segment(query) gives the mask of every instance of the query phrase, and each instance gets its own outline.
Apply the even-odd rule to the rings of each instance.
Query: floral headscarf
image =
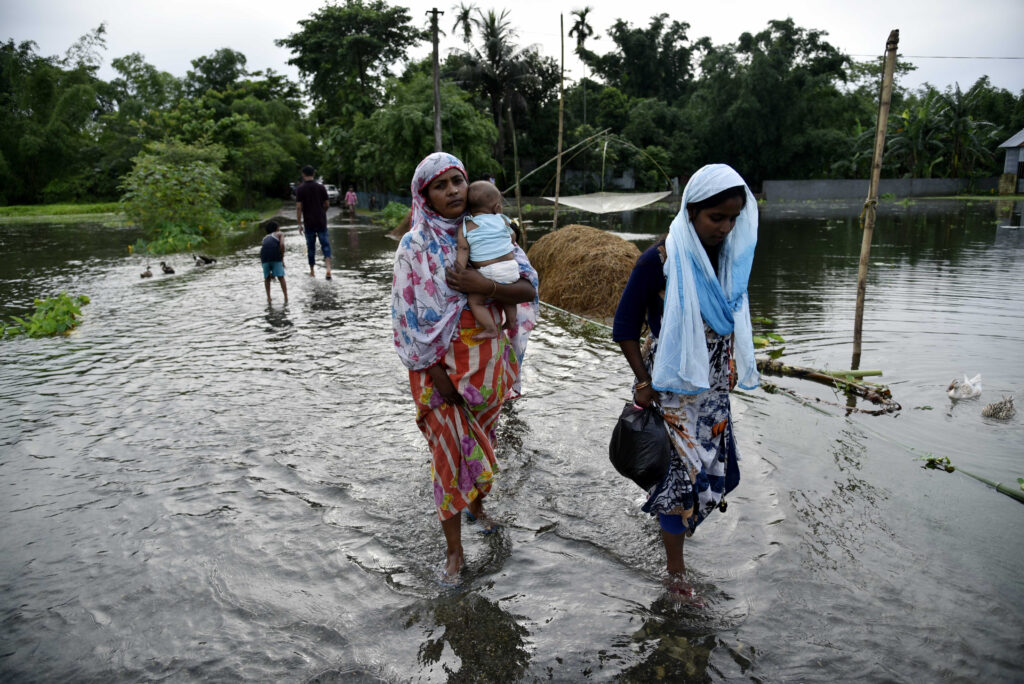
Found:
[[[456,230],[462,224],[463,216],[447,220],[432,209],[425,198],[425,190],[435,178],[455,167],[466,177],[465,167],[459,159],[447,153],[439,152],[427,156],[416,168],[411,184],[412,206],[412,228],[401,240],[395,257],[392,300],[392,314],[395,346],[404,365],[413,370],[427,369],[444,356],[456,332],[460,315],[467,303],[466,296],[448,287],[445,277],[445,269],[454,266],[457,246]],[[537,299],[519,305],[516,328],[508,334],[521,363],[530,331],[535,327],[539,305]],[[538,277],[522,249],[515,247],[515,257],[522,275],[538,288]]]

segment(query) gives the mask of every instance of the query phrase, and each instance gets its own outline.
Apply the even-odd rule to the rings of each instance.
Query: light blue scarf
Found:
[[[672,223],[666,245],[667,256],[664,268],[667,281],[662,322],[652,377],[654,389],[683,394],[697,394],[709,388],[709,360],[704,327],[704,321],[720,335],[734,334],[734,351],[739,387],[752,390],[759,385],[759,375],[755,364],[747,288],[757,237],[758,216],[756,200],[740,175],[726,164],[711,164],[703,167],[692,176],[684,190],[681,209]],[[700,201],[725,190],[741,185],[746,189],[746,202],[733,229],[723,242],[719,255],[718,278],[688,216],[687,203]]]

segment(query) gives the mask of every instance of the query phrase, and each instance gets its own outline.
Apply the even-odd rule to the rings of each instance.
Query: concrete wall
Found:
[[[863,199],[867,197],[869,181],[856,179],[843,180],[764,181],[762,187],[764,198],[769,201],[788,200],[842,199]],[[970,185],[969,181],[958,179],[881,179],[878,195],[892,194],[899,198],[921,196],[933,196],[954,195],[965,191]],[[973,189],[979,192],[987,192],[998,188],[998,177],[974,180]]]

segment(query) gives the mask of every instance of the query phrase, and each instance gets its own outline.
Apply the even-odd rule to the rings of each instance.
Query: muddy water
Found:
[[[500,429],[502,471],[490,507],[507,524],[494,536],[466,527],[469,568],[461,589],[442,589],[434,579],[444,548],[431,504],[427,451],[415,426],[405,373],[390,347],[389,296],[393,242],[361,223],[334,225],[335,278],[304,276],[304,247],[293,233],[287,239],[291,304],[266,306],[258,265],[258,234],[243,236],[206,269],[175,256],[176,275],[140,280],[144,259],[125,254],[134,232],[87,225],[7,226],[0,234],[0,314],[18,314],[61,289],[92,296],[83,324],[70,338],[4,341],[0,369],[0,680],[21,681],[473,681],[749,681],[963,681],[1016,679],[1024,658],[1024,584],[1021,579],[1023,506],[962,475],[923,470],[919,456],[932,453],[988,478],[1010,483],[1024,474],[1024,422],[981,418],[983,403],[1024,389],[1024,241],[1018,228],[1002,228],[990,205],[950,202],[883,209],[872,255],[862,366],[881,368],[903,410],[887,416],[845,412],[846,398],[796,380],[772,379],[816,406],[756,390],[734,397],[743,479],[725,515],[713,516],[687,544],[688,569],[707,606],[681,607],[663,591],[657,526],[638,511],[639,489],[614,475],[605,452],[613,419],[626,396],[627,368],[607,338],[547,312],[527,351],[523,398],[507,409]],[[859,236],[850,208],[766,204],[751,291],[753,312],[773,318],[792,364],[848,368]],[[638,212],[605,225],[646,245],[668,225],[668,215]],[[983,399],[953,405],[944,387],[963,372],[983,375]]]

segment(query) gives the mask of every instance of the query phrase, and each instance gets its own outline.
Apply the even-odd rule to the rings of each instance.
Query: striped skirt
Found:
[[[449,377],[465,401],[465,406],[455,407],[444,402],[426,370],[410,371],[410,386],[417,408],[417,424],[426,438],[432,454],[432,474],[434,498],[439,518],[444,521],[456,515],[475,499],[489,492],[498,466],[494,451],[496,437],[495,426],[501,407],[511,390],[519,372],[518,360],[504,330],[497,338],[477,341],[471,338],[480,331],[471,312],[467,310],[461,313],[458,335],[452,342],[442,362]],[[501,320],[501,308],[490,306],[494,320]]]

